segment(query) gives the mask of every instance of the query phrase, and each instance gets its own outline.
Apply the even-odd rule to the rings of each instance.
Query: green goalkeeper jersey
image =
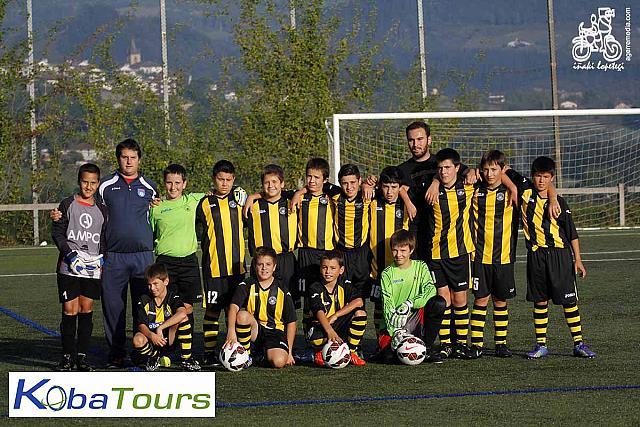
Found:
[[[430,271],[425,262],[418,260],[411,260],[411,265],[407,268],[400,268],[394,264],[390,265],[382,272],[381,279],[381,285],[383,305],[383,321],[381,328],[386,329],[392,336],[396,329],[388,325],[391,317],[399,305],[408,300],[413,303],[413,309],[418,309],[424,307],[428,300],[437,294]]]
[[[159,205],[152,208],[150,214],[150,221],[154,232],[155,244],[155,251],[156,255],[163,255],[175,257],[184,257],[192,254],[197,251],[197,239],[195,229],[195,223],[196,209],[200,200],[206,195],[203,193],[191,193],[174,200],[163,200]]]

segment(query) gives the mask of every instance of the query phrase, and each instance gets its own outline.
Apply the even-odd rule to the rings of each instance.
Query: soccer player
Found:
[[[154,371],[158,369],[160,356],[169,356],[173,350],[176,339],[182,343],[185,338],[178,329],[189,322],[186,310],[179,296],[167,288],[170,282],[166,266],[157,263],[149,266],[144,274],[148,284],[148,293],[142,295],[137,305],[138,317],[137,332],[133,338],[133,347],[132,360],[136,365],[143,366],[149,371]],[[186,370],[199,370],[183,365]]]
[[[356,287],[350,281],[343,278],[345,271],[344,260],[340,250],[329,250],[322,256],[320,266],[321,280],[311,284],[308,289],[309,309],[308,321],[305,326],[305,334],[309,342],[315,350],[314,363],[319,366],[324,366],[322,355],[322,348],[329,340],[341,344],[345,340],[350,348],[351,365],[362,366],[366,364],[357,353],[366,328],[367,319],[363,299],[360,293],[360,288]]]
[[[150,220],[154,231],[155,243],[156,263],[162,263],[166,268],[170,277],[169,286],[171,291],[179,296],[184,305],[189,321],[180,325],[179,331],[181,350],[181,365],[184,370],[197,371],[201,368],[192,356],[192,347],[194,323],[193,310],[193,305],[202,300],[200,270],[196,254],[197,248],[197,240],[194,222],[198,204],[205,194],[201,193],[183,194],[187,184],[187,173],[185,168],[178,164],[169,164],[163,172],[164,183],[166,191],[166,199],[151,209]]]
[[[514,275],[514,266],[516,258],[516,246],[518,234],[518,210],[513,206],[511,199],[514,195],[503,182],[506,160],[504,153],[497,150],[491,150],[484,154],[479,165],[483,179],[478,184],[473,200],[474,229],[476,250],[474,255],[472,285],[475,298],[470,320],[472,349],[478,357],[482,355],[484,329],[489,298],[493,299],[493,310],[495,353],[497,357],[512,357],[507,345],[508,311],[507,300],[516,297],[516,289]]]
[[[438,333],[445,311],[446,302],[442,296],[438,295],[428,266],[422,260],[412,260],[411,256],[415,249],[416,239],[413,233],[404,229],[400,229],[391,236],[391,245],[394,262],[381,273],[381,283],[384,314],[383,331],[379,340],[386,361],[390,362],[394,355],[389,349],[395,350],[409,333],[423,340],[427,349],[427,362],[442,363],[440,353],[431,350]]]
[[[391,166],[382,170],[378,182],[380,189],[378,193],[371,203],[369,209],[369,243],[372,256],[370,270],[370,296],[374,304],[374,323],[377,335],[380,336],[380,328],[383,314],[382,305],[380,281],[381,272],[394,261],[390,243],[390,239],[393,233],[401,229],[409,230],[409,216],[403,200],[399,196],[400,187],[403,181],[402,171],[397,167]]]
[[[586,278],[586,270],[582,262],[578,236],[568,204],[562,197],[556,196],[561,209],[557,219],[550,215],[546,208],[555,174],[555,163],[551,158],[542,156],[535,159],[531,166],[531,181],[524,178],[511,169],[506,172],[509,178],[520,186],[521,214],[527,250],[527,300],[534,303],[533,311],[536,340],[536,347],[526,355],[533,360],[548,356],[547,340],[548,310],[549,300],[563,307],[566,322],[570,330],[574,344],[573,355],[577,357],[593,358],[597,355],[583,341],[581,322],[577,301],[576,274]]]
[[[202,198],[197,207],[196,214],[196,225],[201,226],[202,266],[205,295],[204,302],[206,308],[203,325],[205,354],[202,361],[204,365],[219,365],[218,355],[215,349],[219,332],[219,318],[222,311],[227,309],[237,286],[244,280],[245,270],[245,248],[243,232],[243,222],[241,200],[237,200],[234,195],[235,166],[227,160],[220,160],[213,167],[212,176],[215,188],[214,194]]]
[[[458,151],[445,147],[436,154],[438,168],[439,194],[437,203],[428,209],[427,220],[428,240],[431,248],[427,264],[433,273],[438,294],[444,298],[447,304],[440,331],[441,357],[446,358],[453,356],[464,359],[471,359],[478,356],[467,345],[469,318],[467,302],[467,292],[470,286],[471,277],[470,264],[470,254],[475,250],[472,236],[473,220],[471,212],[474,189],[473,185],[465,185],[462,179],[458,177],[460,158]],[[456,343],[455,348],[452,346],[451,325],[455,333]]]
[[[60,326],[63,354],[57,370],[64,371],[71,371],[74,364],[79,371],[93,371],[93,366],[87,361],[86,356],[93,328],[92,315],[93,301],[100,298],[100,281],[107,213],[105,206],[97,203],[94,197],[100,181],[100,170],[96,165],[89,163],[82,165],[78,171],[79,192],[63,200],[58,208],[61,214],[61,219],[52,223],[52,238],[60,252],[57,265],[57,280],[59,300],[62,305],[62,318]]]
[[[281,280],[274,276],[277,256],[274,249],[262,246],[255,249],[253,261],[256,278],[250,277],[238,286],[233,296],[229,309],[227,338],[225,347],[239,341],[249,352],[251,357],[247,363],[247,367],[251,365],[254,357],[263,350],[270,367],[279,368],[295,364],[292,354],[296,331],[296,313],[290,293],[285,289]]]
[[[296,213],[291,210],[289,200],[291,196],[287,197],[283,192],[285,179],[283,169],[277,165],[271,164],[264,167],[261,177],[263,192],[257,195],[252,195],[245,206],[247,213],[248,237],[250,256],[255,256],[256,247],[265,246],[273,248],[277,254],[275,275],[280,278],[284,287],[287,291],[295,288],[294,284],[296,265],[296,260],[293,252],[295,248],[297,233],[297,222]]]

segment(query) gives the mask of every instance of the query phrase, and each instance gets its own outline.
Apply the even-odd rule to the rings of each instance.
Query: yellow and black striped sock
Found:
[[[454,320],[456,335],[456,339],[458,344],[467,344],[467,340],[469,325],[469,313],[468,306],[466,305],[459,307],[453,307],[454,315]]]
[[[571,304],[563,305],[565,319],[571,333],[574,345],[579,343],[583,341],[581,325],[581,320],[578,307],[576,303]]]
[[[376,337],[380,335],[381,325],[383,317],[383,310],[382,303],[381,301],[377,301],[375,302],[374,311],[374,325],[376,333]]]
[[[536,341],[537,344],[546,345],[547,334],[548,318],[548,304],[544,304],[534,303],[534,308],[533,312]]]
[[[507,342],[508,322],[508,306],[501,307],[497,307],[494,305],[493,317],[495,334],[494,335],[494,340],[495,344],[505,344],[505,346]]]
[[[242,324],[236,323],[236,335],[239,342],[249,353],[251,348],[251,324]]]
[[[445,310],[444,315],[439,332],[440,342],[443,345],[451,345],[451,320],[452,312],[450,304]]]
[[[351,320],[349,328],[348,345],[351,351],[356,351],[359,346],[366,329],[367,319],[366,314],[364,315],[354,315]]]
[[[470,325],[471,333],[471,344],[479,347],[483,347],[483,341],[484,329],[486,320],[487,312],[487,306],[482,306],[474,304],[473,309],[471,315]]]
[[[158,351],[152,347],[152,345],[148,342],[146,342],[143,347],[134,349],[142,356],[145,357],[153,357],[157,355]]]
[[[220,313],[213,313],[205,312],[203,324],[204,344],[204,348],[205,354],[214,352],[217,343],[217,339],[219,332],[219,319]]]
[[[190,359],[192,355],[192,343],[193,339],[192,330],[192,325],[188,321],[181,324],[178,328],[177,335],[177,339],[179,343],[180,347],[181,358],[184,360]]]

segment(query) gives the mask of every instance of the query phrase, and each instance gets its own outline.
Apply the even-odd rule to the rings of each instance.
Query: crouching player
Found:
[[[402,229],[395,232],[391,237],[391,245],[394,262],[383,271],[381,277],[381,286],[384,316],[383,323],[383,331],[379,339],[383,360],[389,362],[393,361],[394,353],[388,350],[395,350],[408,335],[413,335],[423,340],[427,350],[426,362],[441,363],[442,359],[439,353],[432,350],[433,344],[438,334],[446,308],[446,302],[443,296],[438,295],[430,272],[427,266],[423,261],[410,259],[416,245],[416,238],[411,232]]]
[[[340,343],[346,341],[350,349],[351,365],[362,366],[366,364],[357,353],[366,328],[367,319],[363,299],[360,294],[359,288],[355,286],[348,280],[342,279],[345,272],[343,256],[339,250],[329,250],[321,257],[320,264],[321,281],[313,282],[308,289],[308,296],[310,311],[309,320],[306,326],[306,338],[315,349],[314,363],[319,366],[324,366],[321,348],[329,341]]]
[[[96,165],[88,163],[80,167],[78,173],[79,192],[63,200],[58,209],[61,213],[61,219],[52,223],[52,238],[60,252],[58,260],[57,281],[60,301],[63,305],[60,329],[62,341],[63,356],[56,370],[70,371],[75,363],[78,371],[92,371],[93,367],[85,360],[93,327],[92,318],[93,300],[100,299],[101,289],[101,275],[102,255],[104,248],[104,234],[107,216],[106,208],[103,204],[95,203],[94,196],[100,183],[100,170]]]
[[[151,264],[146,270],[145,274],[150,294],[143,294],[137,306],[138,331],[133,338],[132,362],[150,371],[158,370],[160,357],[169,355],[175,348],[176,336],[178,341],[185,339],[178,333],[178,328],[182,325],[188,324],[189,320],[185,307],[179,296],[168,290],[169,278],[166,267],[162,264]],[[186,370],[197,371],[201,369],[197,363],[189,364],[184,362],[181,366]]]
[[[243,345],[251,356],[246,367],[250,366],[258,352],[263,351],[270,366],[276,368],[282,368],[295,363],[292,353],[296,330],[296,315],[293,300],[289,292],[281,280],[274,276],[277,255],[274,249],[262,246],[255,249],[253,265],[257,278],[251,277],[239,284],[232,298],[228,313],[228,331],[225,347],[237,342]]]

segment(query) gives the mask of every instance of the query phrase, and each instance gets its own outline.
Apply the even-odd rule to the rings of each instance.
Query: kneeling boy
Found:
[[[272,367],[281,368],[295,363],[292,354],[296,331],[296,315],[293,300],[289,292],[279,278],[274,277],[277,256],[274,249],[262,246],[255,249],[255,255],[253,261],[257,278],[251,277],[239,284],[232,298],[228,314],[228,331],[225,347],[237,342],[243,345],[253,358],[257,351],[263,349],[267,360]],[[253,359],[249,359],[247,367],[251,365]]]
[[[169,277],[165,265],[156,263],[151,265],[146,269],[145,274],[149,289],[149,294],[142,295],[137,307],[138,313],[138,332],[134,335],[132,360],[135,364],[144,366],[149,371],[154,371],[158,369],[160,356],[167,356],[174,350],[176,338],[181,342],[190,338],[178,334],[178,328],[182,325],[186,325],[189,321],[187,313],[183,303],[173,291],[168,291]],[[187,358],[182,364],[183,369],[191,371],[200,371],[200,365]]]
[[[365,365],[365,361],[357,354],[361,340],[365,332],[367,320],[363,300],[357,287],[353,286],[351,282],[342,278],[345,271],[344,260],[340,251],[330,250],[323,255],[320,261],[320,269],[321,281],[313,282],[308,289],[308,297],[310,309],[309,321],[306,330],[306,338],[315,349],[314,363],[319,366],[324,366],[321,349],[329,341],[340,343],[347,342],[351,352],[351,364],[358,366]]]
[[[388,352],[389,347],[395,349],[408,334],[414,335],[423,340],[427,350],[427,362],[438,363],[442,361],[438,352],[433,352],[432,347],[440,328],[446,307],[446,301],[442,296],[438,295],[429,268],[422,260],[412,260],[411,256],[415,249],[416,243],[415,235],[407,230],[402,229],[395,232],[391,237],[391,245],[394,262],[383,271],[381,277],[381,284],[384,318],[379,343],[384,356],[384,360],[391,361],[394,353]]]

